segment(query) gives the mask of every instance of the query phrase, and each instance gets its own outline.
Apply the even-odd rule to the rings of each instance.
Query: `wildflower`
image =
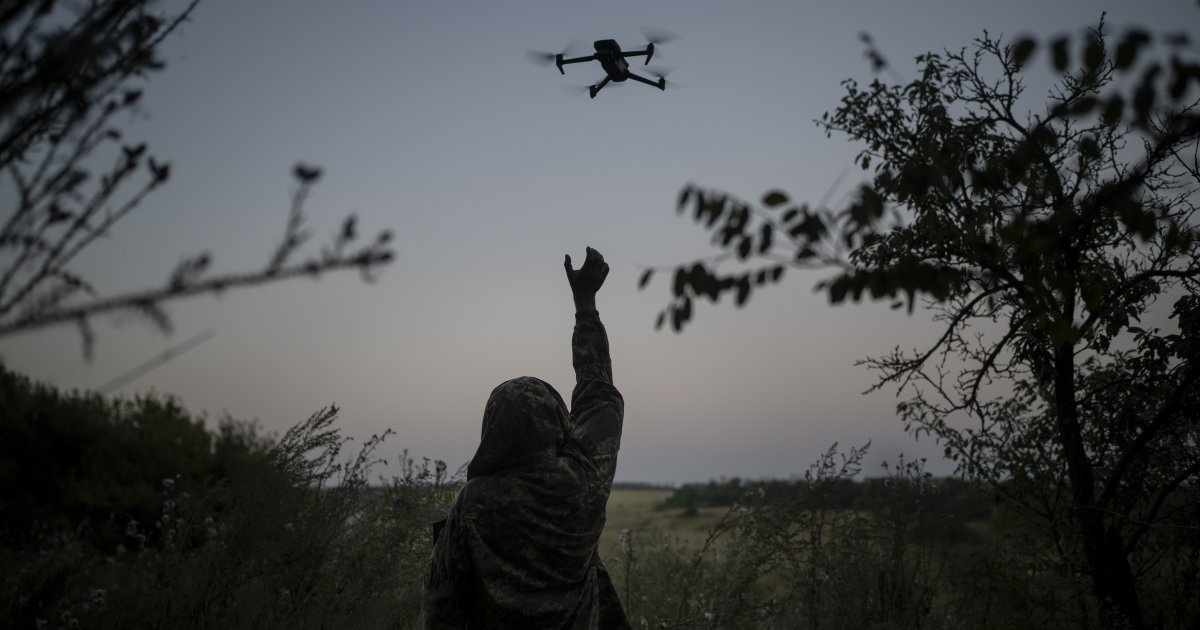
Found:
[[[704,615],[705,619],[710,622],[714,620],[715,616],[712,612],[705,612]]]
[[[161,481],[163,488],[168,490],[172,489],[175,483],[175,480],[170,478],[165,478]]]
[[[279,597],[284,600],[290,600],[290,591],[286,588],[281,587],[278,590]]]
[[[630,530],[626,528],[620,531],[619,536],[619,543],[623,553],[627,554],[630,553],[631,548],[630,539]]]

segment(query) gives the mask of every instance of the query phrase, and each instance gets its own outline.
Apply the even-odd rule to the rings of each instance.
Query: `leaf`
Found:
[[[294,166],[293,175],[303,184],[311,184],[320,178],[322,174],[321,168],[304,164],[305,163],[298,163]]]
[[[639,290],[643,289],[649,282],[654,272],[654,269],[647,269],[641,276],[639,280],[638,285]]]
[[[1120,122],[1124,107],[1124,100],[1119,95],[1111,98],[1105,106],[1101,115],[1104,123],[1110,125],[1114,125]]]
[[[677,202],[677,212],[682,213],[689,200],[691,199],[692,193],[692,186],[689,185],[684,187],[680,192]]]
[[[1103,64],[1105,57],[1105,53],[1102,41],[1097,37],[1092,37],[1085,51],[1084,58],[1084,63],[1089,70],[1093,70],[1098,68]]]
[[[771,248],[773,244],[773,228],[771,224],[764,222],[761,227],[760,234],[760,241],[758,251],[759,254],[766,254]]]
[[[851,281],[847,275],[840,276],[830,284],[828,290],[830,302],[833,304],[838,304],[844,301],[850,287]]]
[[[349,242],[355,239],[357,235],[356,224],[357,220],[355,215],[351,214],[345,218],[338,239],[344,242]]]
[[[1090,112],[1096,107],[1098,101],[1095,97],[1087,96],[1082,98],[1081,98],[1072,105],[1070,110],[1073,115],[1080,116],[1085,115]]]
[[[1131,66],[1136,60],[1140,48],[1147,44],[1150,40],[1150,36],[1145,32],[1137,29],[1130,29],[1125,35],[1121,43],[1118,45],[1115,57],[1115,67],[1119,70],[1123,70]]]
[[[1052,42],[1051,47],[1051,59],[1054,69],[1060,73],[1064,72],[1069,64],[1069,39],[1066,37],[1059,37]]]
[[[676,269],[673,279],[672,292],[674,296],[678,297],[683,295],[687,284],[687,272],[681,267]]]
[[[762,202],[765,206],[772,208],[780,206],[788,203],[788,198],[786,194],[779,190],[772,190],[764,195]]]
[[[735,300],[736,305],[739,307],[743,306],[748,301],[751,291],[751,287],[748,276],[743,275],[737,282],[736,287],[737,285]]]
[[[1082,157],[1088,160],[1094,160],[1100,157],[1100,148],[1096,140],[1093,136],[1088,135],[1082,138],[1079,143],[1079,150]]]
[[[1036,41],[1028,36],[1018,41],[1012,48],[1012,57],[1013,63],[1017,66],[1023,66],[1030,57],[1036,48]]]

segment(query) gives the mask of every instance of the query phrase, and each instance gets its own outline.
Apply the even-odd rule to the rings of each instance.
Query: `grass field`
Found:
[[[686,516],[681,509],[659,511],[655,507],[672,494],[672,490],[648,489],[616,489],[611,492],[607,505],[607,523],[600,539],[600,554],[606,561],[619,553],[619,535],[622,529],[633,530],[635,537],[638,531],[654,528],[678,539],[685,544],[698,546],[702,545],[710,529],[726,512],[727,508],[700,508],[696,515]]]

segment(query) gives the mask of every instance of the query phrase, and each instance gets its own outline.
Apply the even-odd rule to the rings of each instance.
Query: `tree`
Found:
[[[1097,611],[1105,627],[1140,627],[1147,618],[1146,584],[1165,571],[1188,549],[1200,548],[1194,524],[1200,521],[1200,244],[1195,206],[1200,183],[1200,62],[1186,35],[1157,36],[1132,28],[1115,40],[1101,25],[1076,38],[1002,40],[986,33],[969,48],[917,56],[918,79],[907,82],[847,82],[839,107],[816,123],[864,144],[857,163],[871,175],[854,202],[841,211],[792,203],[784,191],[769,191],[758,208],[724,193],[688,185],[680,194],[678,211],[690,210],[724,251],[716,257],[673,267],[672,299],[657,319],[680,331],[694,315],[694,303],[732,293],[740,307],[759,286],[779,281],[787,268],[832,268],[837,272],[818,285],[833,303],[884,298],[911,312],[918,297],[945,329],[926,349],[901,349],[863,362],[880,376],[873,389],[895,387],[907,397],[896,409],[909,433],[934,435],[965,476],[990,482],[1021,513],[1039,522],[1064,574],[1087,574]],[[1056,77],[1043,108],[1030,109],[1025,70],[1044,50]],[[1143,316],[1170,301],[1174,330],[1130,326]],[[1194,580],[1191,593],[1181,592],[1178,610],[1197,605]],[[866,38],[877,71],[887,64]],[[639,281],[643,288],[662,269],[648,269]],[[1152,615],[1178,614],[1159,606]]]
[[[293,171],[297,184],[283,237],[262,269],[209,275],[212,257],[207,251],[181,260],[161,286],[106,296],[71,264],[169,179],[171,165],[152,156],[144,143],[126,143],[115,123],[121,113],[137,109],[146,77],[166,67],[156,54],[161,43],[189,18],[199,1],[195,0],[176,14],[155,13],[156,0],[93,0],[82,4],[49,0],[0,0],[0,171],[13,187],[2,190],[5,207],[0,213],[0,338],[56,324],[76,324],[82,336],[85,355],[91,355],[94,337],[91,321],[101,314],[130,310],[143,314],[160,330],[170,331],[171,322],[162,304],[175,299],[344,269],[358,269],[366,280],[393,258],[387,230],[362,245],[353,214],[345,218],[329,246],[301,261],[296,253],[311,236],[304,224],[303,205],[311,188],[321,175],[320,169],[298,163]],[[97,169],[96,165],[111,155],[111,166]]]

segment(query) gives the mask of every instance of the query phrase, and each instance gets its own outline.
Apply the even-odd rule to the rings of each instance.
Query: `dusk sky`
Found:
[[[568,396],[574,381],[569,352],[574,309],[561,264],[565,252],[581,263],[586,245],[602,251],[612,271],[597,301],[611,341],[615,381],[627,404],[617,480],[679,483],[725,476],[784,478],[799,474],[835,440],[845,447],[873,440],[869,474],[883,458],[928,456],[933,473],[950,473],[935,444],[902,433],[893,390],[862,396],[874,377],[855,360],[932,341],[938,330],[920,310],[910,317],[881,303],[833,307],[811,288],[824,274],[790,272],[782,284],[755,294],[747,308],[704,303],[682,335],[652,326],[670,291],[664,275],[639,292],[639,270],[712,255],[706,232],[673,210],[678,190],[691,181],[754,200],[773,187],[815,203],[846,168],[860,147],[839,136],[828,138],[812,121],[839,104],[842,80],[873,78],[858,33],[869,32],[903,79],[912,79],[915,54],[967,45],[984,30],[1003,35],[1077,33],[1107,11],[1112,32],[1136,23],[1157,31],[1194,28],[1200,17],[1195,1],[873,1],[481,2],[384,0],[205,1],[163,51],[168,68],[148,82],[143,115],[127,122],[126,133],[172,163],[172,180],[77,265],[104,294],[162,283],[179,258],[209,249],[218,272],[261,268],[283,231],[296,162],[319,165],[325,171],[306,208],[316,234],[331,235],[346,213],[357,213],[363,233],[392,229],[397,259],[370,285],[348,272],[171,304],[176,330],[167,338],[133,315],[98,320],[95,360],[85,363],[77,331],[65,326],[0,342],[0,358],[14,370],[68,388],[95,388],[167,348],[209,329],[212,339],[117,392],[169,392],[213,421],[226,412],[280,433],[325,405],[337,403],[345,432],[359,439],[393,428],[382,453],[445,459],[454,470],[475,452],[485,400],[494,386],[517,375],[537,375]],[[595,99],[564,94],[563,85],[588,85],[603,76],[598,63],[568,66],[566,75],[527,62],[527,49],[556,51],[572,40],[615,39],[628,50],[642,47],[641,25],[670,29],[680,39],[661,45],[651,65],[673,68],[667,92],[636,84],[605,88]],[[862,172],[853,168],[831,199],[843,204]]]

